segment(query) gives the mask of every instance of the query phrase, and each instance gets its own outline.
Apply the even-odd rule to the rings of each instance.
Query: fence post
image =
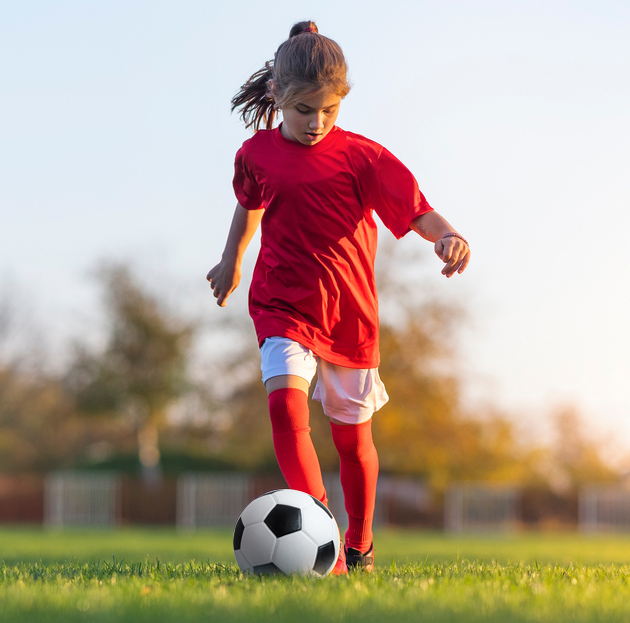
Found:
[[[63,471],[47,474],[44,481],[44,524],[49,527],[63,528],[65,526],[112,526],[118,522],[120,515],[120,480],[116,474],[110,473],[94,473]]]
[[[444,531],[458,533],[475,531],[479,532],[490,531],[507,531],[513,529],[516,525],[520,508],[520,493],[515,489],[508,487],[489,484],[462,484],[451,486],[445,493],[444,520]]]

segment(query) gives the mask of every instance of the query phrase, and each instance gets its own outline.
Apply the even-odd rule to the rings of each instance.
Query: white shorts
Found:
[[[312,398],[322,403],[323,409],[327,416],[348,424],[357,424],[368,421],[376,411],[386,404],[389,398],[376,368],[370,369],[357,369],[344,367],[330,363],[318,357],[310,350],[292,339],[281,337],[270,337],[265,340],[261,348],[261,364],[263,383],[273,377],[281,375],[294,375],[303,378],[310,384],[317,372],[318,378]]]

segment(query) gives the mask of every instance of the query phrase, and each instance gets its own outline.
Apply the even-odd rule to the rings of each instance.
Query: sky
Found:
[[[211,321],[245,304],[246,282],[226,310],[215,307],[203,277],[219,259],[235,204],[231,186],[234,154],[250,133],[229,109],[230,99],[246,79],[270,59],[294,22],[310,17],[345,50],[353,88],[343,103],[337,125],[382,143],[412,170],[429,202],[470,241],[473,259],[465,274],[444,280],[430,244],[410,234],[402,243],[426,249],[429,287],[466,308],[470,320],[460,336],[460,358],[469,404],[495,404],[536,434],[548,434],[551,413],[564,404],[580,408],[594,437],[606,437],[630,452],[630,292],[626,270],[630,263],[630,5],[627,1],[447,0],[374,2],[370,0],[259,3],[186,1],[27,1],[0,6],[0,289],[55,356],[72,337],[95,339],[101,326],[99,290],[94,275],[102,260],[131,260],[155,289]],[[257,247],[254,242],[245,263],[251,268]]]

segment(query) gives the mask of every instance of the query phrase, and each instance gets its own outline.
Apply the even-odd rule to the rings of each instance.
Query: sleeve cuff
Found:
[[[254,200],[243,194],[236,194],[236,197],[240,205],[244,208],[248,210],[257,210],[262,209],[265,207],[263,202],[261,202]]]

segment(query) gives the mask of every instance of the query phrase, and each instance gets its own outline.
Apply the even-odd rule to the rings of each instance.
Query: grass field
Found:
[[[527,535],[508,537],[451,538],[440,534],[382,530],[376,536],[377,572],[318,580],[300,577],[250,577],[241,575],[233,560],[230,530],[179,534],[173,530],[69,531],[56,533],[37,529],[0,529],[0,622],[141,621],[163,622],[210,621],[267,621],[308,623],[329,621],[402,622],[413,621],[567,622],[586,621],[627,622],[630,618],[630,537],[581,537],[574,535]]]

